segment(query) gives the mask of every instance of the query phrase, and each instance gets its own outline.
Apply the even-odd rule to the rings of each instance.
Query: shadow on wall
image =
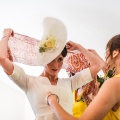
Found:
[[[23,94],[16,90],[10,87],[4,83],[3,84],[0,80],[0,120],[25,120],[25,98]]]

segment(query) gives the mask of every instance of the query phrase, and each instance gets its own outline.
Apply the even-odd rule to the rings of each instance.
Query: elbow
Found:
[[[103,69],[103,68],[105,65],[105,63],[101,61],[100,61],[96,63],[96,66],[95,66],[98,72]]]
[[[92,77],[96,76],[101,69],[102,71],[102,67],[103,68],[105,64],[101,61],[100,62],[96,62],[95,64],[90,66],[90,70]]]

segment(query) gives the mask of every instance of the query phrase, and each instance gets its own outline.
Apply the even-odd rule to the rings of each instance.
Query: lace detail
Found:
[[[15,33],[14,36],[9,38],[8,47],[9,47],[8,52],[8,56],[11,61],[17,62],[25,64],[34,66],[38,65],[36,57],[39,43],[39,40],[23,35]]]

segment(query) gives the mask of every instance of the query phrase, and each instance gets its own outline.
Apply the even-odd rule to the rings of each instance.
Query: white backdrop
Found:
[[[0,83],[0,119],[3,120],[24,120],[25,116],[25,97],[22,95],[24,94],[22,94],[16,90],[15,90],[12,88],[1,82]]]
[[[42,21],[44,17],[46,17],[50,16],[58,18],[64,22],[67,28],[68,34],[68,40],[72,40],[81,44],[85,47],[95,49],[102,58],[104,58],[105,46],[106,42],[113,36],[120,33],[120,0],[0,0],[0,37],[2,37],[2,32],[4,28],[8,28],[8,27],[12,28],[15,32],[23,34],[39,39],[42,37],[43,30],[42,25]],[[4,120],[8,120],[7,116],[9,116],[9,120],[33,120],[34,119],[34,115],[23,92],[14,84],[8,79],[0,67],[0,98],[2,98],[2,102],[0,104],[0,119]],[[25,69],[25,70],[27,74],[39,75],[42,69],[43,68],[37,67],[32,67],[19,64]],[[65,72],[62,71],[60,74],[61,78],[67,76]],[[16,116],[20,116],[17,119],[16,118]],[[65,73],[65,75],[62,74]]]

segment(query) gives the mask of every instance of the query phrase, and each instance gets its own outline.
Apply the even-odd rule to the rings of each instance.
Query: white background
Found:
[[[115,35],[120,33],[120,0],[0,0],[0,37],[2,37],[2,33],[4,28],[11,28],[16,32],[22,34],[27,35],[34,38],[41,39],[43,33],[42,22],[43,18],[49,16],[58,18],[64,22],[67,28],[68,34],[68,40],[72,40],[79,43],[85,47],[95,49],[102,58],[104,59],[105,47],[105,45],[109,39]],[[28,102],[27,99],[24,94],[15,84],[10,81],[1,68],[0,69],[0,96],[1,100],[0,105],[0,119],[3,120],[32,120],[34,119],[34,115]],[[38,67],[32,67],[20,64],[19,65],[21,66],[25,69],[26,73],[35,75],[39,75],[42,70],[42,68]],[[64,74],[62,73],[66,73],[62,70],[60,74],[60,78]],[[67,75],[65,74],[65,75],[63,77]]]

